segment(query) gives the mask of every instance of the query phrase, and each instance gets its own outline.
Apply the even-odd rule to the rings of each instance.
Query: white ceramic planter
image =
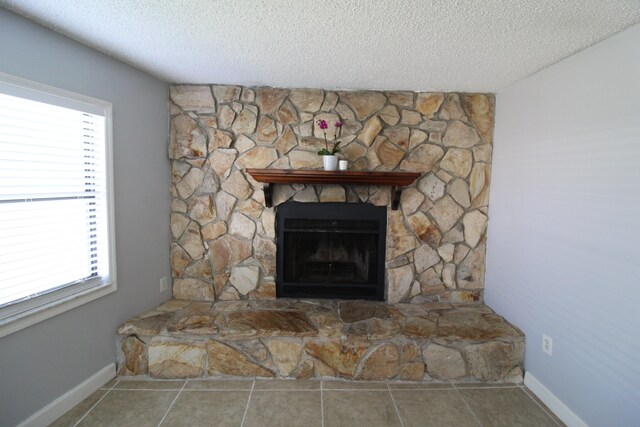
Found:
[[[323,162],[324,170],[327,171],[333,171],[337,170],[338,161],[338,157],[335,155],[323,155],[322,158],[323,158]]]

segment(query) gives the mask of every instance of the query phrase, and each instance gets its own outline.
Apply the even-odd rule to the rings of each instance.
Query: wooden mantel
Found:
[[[255,180],[264,184],[265,203],[267,207],[272,207],[272,184],[327,184],[350,185],[391,185],[392,209],[397,210],[401,196],[402,188],[414,182],[422,174],[415,172],[391,172],[347,171],[301,170],[267,169],[256,169],[248,168],[247,171]]]

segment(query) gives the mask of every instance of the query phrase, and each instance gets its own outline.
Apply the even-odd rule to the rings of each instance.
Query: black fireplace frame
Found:
[[[276,298],[320,298],[384,300],[385,296],[385,265],[387,221],[387,207],[362,203],[333,203],[327,202],[317,203],[286,202],[276,207]],[[284,267],[285,220],[290,218],[305,219],[362,220],[372,220],[378,222],[377,233],[377,271],[375,284],[351,283],[315,283],[285,282]],[[329,288],[336,288],[336,293],[332,296],[322,293]]]

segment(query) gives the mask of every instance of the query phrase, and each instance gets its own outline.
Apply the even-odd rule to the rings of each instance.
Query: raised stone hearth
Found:
[[[338,377],[353,380],[386,380],[421,381],[440,380],[521,381],[524,352],[524,335],[485,305],[465,305],[436,302],[401,304],[355,301],[274,299],[211,302],[171,300],[122,324],[117,330],[120,335],[118,375],[149,375],[155,378],[177,378],[242,376],[287,378]]]

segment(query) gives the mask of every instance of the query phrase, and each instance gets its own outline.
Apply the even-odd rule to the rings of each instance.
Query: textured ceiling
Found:
[[[253,85],[355,89],[381,89],[495,91],[507,85],[640,21],[640,0],[452,0],[448,1],[390,0],[253,0],[0,0],[0,5],[170,82],[195,83],[231,83]]]

